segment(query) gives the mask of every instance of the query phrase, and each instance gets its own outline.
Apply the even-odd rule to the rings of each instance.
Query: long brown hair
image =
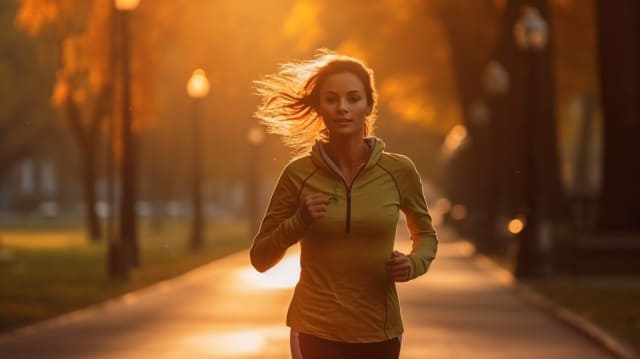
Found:
[[[371,111],[365,120],[364,136],[373,135],[376,112],[377,99],[373,71],[361,61],[355,58],[323,49],[318,51],[314,58],[306,61],[285,63],[280,65],[280,69],[277,73],[265,76],[262,80],[255,81],[257,93],[262,97],[262,103],[255,112],[255,116],[266,126],[269,133],[281,135],[284,144],[291,148],[296,155],[306,154],[317,139],[328,139],[328,133],[317,111],[320,100],[319,90],[330,75],[347,72],[354,74],[364,84],[366,99]]]

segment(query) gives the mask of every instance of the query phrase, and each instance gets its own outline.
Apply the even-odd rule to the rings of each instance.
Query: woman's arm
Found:
[[[406,158],[406,163],[400,181],[400,185],[402,193],[401,202],[401,209],[405,215],[407,220],[407,224],[412,242],[412,251],[408,256],[410,260],[411,266],[408,279],[413,279],[427,272],[428,269],[437,252],[437,236],[432,224],[431,217],[429,213],[423,192],[420,177],[413,163],[410,159]]]
[[[259,230],[253,241],[250,253],[251,263],[259,272],[263,272],[271,268],[281,260],[285,253],[287,248],[296,243],[303,234],[310,221],[303,215],[301,206],[299,205],[298,190],[286,167],[279,179],[272,196]]]

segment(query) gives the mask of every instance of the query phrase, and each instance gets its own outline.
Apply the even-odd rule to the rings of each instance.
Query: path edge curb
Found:
[[[36,334],[42,331],[70,324],[89,316],[110,311],[116,307],[134,303],[144,297],[156,294],[161,294],[176,284],[183,285],[198,278],[198,276],[205,274],[210,266],[214,265],[219,260],[241,253],[247,252],[248,258],[248,249],[243,249],[225,255],[198,266],[192,268],[180,274],[150,284],[132,291],[123,293],[114,297],[98,302],[36,322],[29,324],[1,333],[0,334],[0,345],[4,342]]]
[[[510,272],[501,267],[488,257],[475,250],[475,246],[471,243],[466,241],[473,248],[471,252],[471,258],[474,264],[481,269],[491,273],[498,281],[510,288],[519,296],[529,303],[545,311],[582,334],[597,342],[599,345],[618,358],[623,359],[638,359],[640,356],[627,344],[607,331],[591,321],[562,306],[554,301],[542,295],[525,284],[518,282]]]

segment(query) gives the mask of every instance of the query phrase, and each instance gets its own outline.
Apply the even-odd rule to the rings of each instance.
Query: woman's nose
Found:
[[[348,108],[347,105],[347,100],[345,99],[341,99],[339,102],[339,106],[338,108],[341,113],[344,112],[346,112]]]

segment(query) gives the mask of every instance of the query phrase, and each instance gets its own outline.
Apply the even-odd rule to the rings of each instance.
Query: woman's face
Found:
[[[364,123],[366,116],[370,113],[371,109],[367,102],[364,85],[357,76],[349,72],[342,72],[329,75],[320,89],[320,97],[319,101],[318,112],[328,130],[331,137],[363,136],[364,130]]]

